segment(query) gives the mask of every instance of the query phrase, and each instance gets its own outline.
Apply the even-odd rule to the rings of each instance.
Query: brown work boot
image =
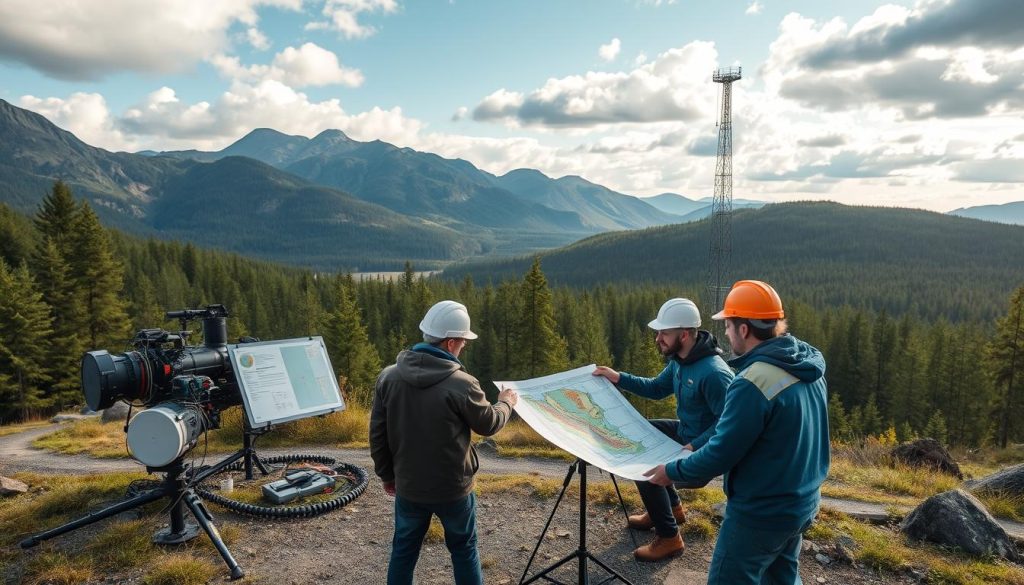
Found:
[[[644,531],[652,529],[654,525],[652,520],[647,512],[641,514],[628,516],[627,521],[628,527],[636,530],[640,530]],[[673,515],[678,525],[685,523],[685,511],[680,503],[672,508]]]
[[[653,562],[680,555],[685,550],[685,545],[681,535],[677,532],[673,537],[662,537],[656,535],[654,539],[650,544],[642,546],[634,550],[634,556],[638,561]]]

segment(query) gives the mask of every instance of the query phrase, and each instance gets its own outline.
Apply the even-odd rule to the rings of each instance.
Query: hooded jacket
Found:
[[[700,329],[696,342],[684,359],[673,355],[664,369],[657,377],[647,378],[621,373],[618,388],[643,397],[653,399],[661,399],[674,394],[676,398],[676,412],[679,422],[677,434],[680,444],[691,444],[695,451],[705,445],[713,434],[717,422],[723,410],[726,389],[733,380],[733,373],[720,356],[722,352],[712,334]]]
[[[705,447],[687,458],[666,464],[666,472],[673,481],[699,484],[724,473],[724,490],[728,498],[727,514],[735,515],[739,524],[759,529],[796,530],[816,514],[820,498],[820,487],[829,470],[830,452],[824,358],[816,348],[788,334],[764,341],[745,354],[728,362],[739,371],[726,393],[725,406],[714,435]]]
[[[376,473],[384,483],[394,481],[398,496],[419,503],[441,503],[467,496],[473,487],[473,477],[479,466],[476,453],[471,444],[471,431],[484,436],[493,435],[505,425],[511,413],[511,406],[504,402],[489,404],[476,378],[468,374],[459,360],[442,349],[422,343],[398,354],[395,364],[384,369],[377,379],[370,421],[370,447]]]

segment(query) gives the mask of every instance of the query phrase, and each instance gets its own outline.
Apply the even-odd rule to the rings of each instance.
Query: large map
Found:
[[[663,463],[688,456],[690,453],[656,429],[634,409],[611,383],[603,377],[591,375],[596,366],[590,365],[557,374],[529,380],[494,382],[499,387],[515,388],[521,397],[515,410],[524,421],[550,442],[591,464],[628,479],[644,480],[643,472]]]

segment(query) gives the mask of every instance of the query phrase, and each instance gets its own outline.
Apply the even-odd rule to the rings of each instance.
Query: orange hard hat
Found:
[[[713,315],[711,319],[720,320],[735,317],[762,320],[774,320],[784,318],[784,313],[781,300],[774,288],[764,282],[755,280],[743,280],[735,283],[725,299],[723,310]]]

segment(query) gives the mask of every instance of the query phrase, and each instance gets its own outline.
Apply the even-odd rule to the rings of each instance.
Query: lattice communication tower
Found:
[[[741,66],[717,69],[713,74],[713,82],[722,84],[717,157],[711,220],[711,235],[709,249],[709,260],[707,277],[708,299],[705,315],[709,316],[719,311],[724,303],[724,299],[732,284],[728,274],[730,269],[732,248],[731,222],[733,206],[732,171],[733,150],[732,145],[731,90],[732,83],[741,79]],[[724,335],[719,321],[714,323],[716,337],[724,342]]]

